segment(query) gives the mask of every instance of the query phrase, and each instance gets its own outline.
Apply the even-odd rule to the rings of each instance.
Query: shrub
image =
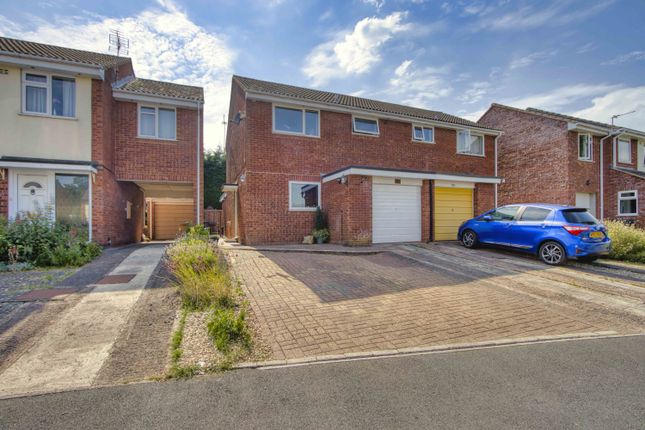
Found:
[[[321,208],[317,207],[315,215],[315,225],[314,230],[323,230],[328,228],[327,220],[325,215]]]
[[[627,225],[619,221],[604,221],[610,237],[612,241],[612,249],[608,257],[620,260],[645,263],[645,230],[632,226]]]
[[[187,225],[185,232],[185,236],[191,239],[195,239],[204,241],[208,241],[210,233],[208,229],[203,225],[199,224],[197,225]]]
[[[214,309],[208,320],[207,327],[208,333],[218,349],[223,352],[227,352],[233,342],[240,342],[244,346],[248,346],[250,342],[250,334],[247,328],[245,320],[246,314],[244,309],[240,309],[236,316],[235,309],[218,309]]]

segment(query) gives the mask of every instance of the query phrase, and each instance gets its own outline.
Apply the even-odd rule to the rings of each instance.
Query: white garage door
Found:
[[[412,242],[421,240],[421,206],[420,191],[421,187],[417,186],[374,184],[372,205],[373,211],[372,234],[373,243],[402,242]]]

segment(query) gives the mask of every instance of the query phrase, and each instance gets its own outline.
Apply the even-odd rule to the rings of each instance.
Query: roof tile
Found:
[[[202,87],[191,86],[139,78],[135,78],[120,85],[117,89],[140,94],[153,95],[204,102],[204,92]]]

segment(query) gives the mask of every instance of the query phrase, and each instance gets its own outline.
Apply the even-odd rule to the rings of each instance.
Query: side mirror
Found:
[[[492,221],[494,219],[489,215],[484,215],[482,218],[483,221],[488,222]]]

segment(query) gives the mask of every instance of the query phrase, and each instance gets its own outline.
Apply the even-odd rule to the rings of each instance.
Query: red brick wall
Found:
[[[345,184],[341,184],[336,181],[331,181],[324,184],[322,189],[323,199],[323,209],[327,216],[330,230],[330,242],[344,244],[371,244],[372,212],[372,177],[366,176],[349,175]]]
[[[246,102],[244,93],[239,86],[233,80],[229,110],[226,141],[226,179],[227,183],[236,183],[246,166],[246,162],[248,155],[248,132],[252,119],[247,116],[245,119],[241,120],[239,124],[235,124],[233,121],[236,115],[240,112],[246,114]]]
[[[495,207],[494,198],[494,184],[476,184],[474,192],[474,215],[476,216],[494,208]]]
[[[641,227],[645,227],[645,180],[628,174],[611,169],[609,169],[605,177],[605,219],[615,219],[623,221],[633,221]],[[618,193],[621,191],[629,191],[631,190],[637,190],[638,202],[637,201],[638,212],[639,216],[618,216]]]
[[[0,169],[0,217],[8,218],[8,178],[9,174],[8,169]],[[1,175],[4,174],[4,176]]]
[[[421,209],[422,213],[421,220],[422,224],[421,229],[422,237],[422,241],[427,242],[431,240],[431,202],[431,191],[432,181],[428,180],[424,180],[422,184],[421,193]]]
[[[569,165],[568,170],[569,199],[564,203],[575,205],[576,201],[575,197],[576,193],[596,193],[598,207],[600,187],[600,164],[599,160],[600,156],[600,137],[596,136],[593,137],[593,146],[592,161],[587,161],[579,160],[578,140],[579,134],[576,132],[567,132],[568,142]]]

